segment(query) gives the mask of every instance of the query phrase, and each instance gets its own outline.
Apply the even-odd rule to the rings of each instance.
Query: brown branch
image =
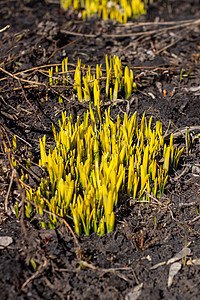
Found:
[[[183,23],[177,24],[179,25],[172,26],[165,28],[147,31],[145,32],[139,32],[123,34],[102,34],[101,37],[106,38],[121,38],[125,37],[142,36],[146,36],[154,34],[160,34],[167,31],[179,28],[193,25],[198,26],[200,23],[200,19],[196,19],[198,20],[193,20],[189,22]],[[70,35],[86,37],[91,38],[95,38],[99,35],[86,34],[78,33],[79,32],[74,32],[63,29],[62,28],[61,33],[62,33]]]
[[[26,287],[29,282],[41,275],[43,271],[47,268],[48,264],[48,260],[44,257],[44,263],[40,265],[35,273],[29,278],[25,281],[21,287],[21,291],[22,290]]]
[[[12,161],[11,159],[12,155],[6,144],[4,140],[3,141],[4,149],[6,149],[6,153],[9,161],[10,167],[12,171],[13,176],[17,185],[18,189],[19,190],[22,201],[22,205],[20,211],[19,216],[21,216],[20,221],[21,227],[23,232],[26,238],[27,232],[26,234],[26,229],[24,223],[24,210],[25,198],[26,200],[24,192],[20,184],[17,172],[13,166]]]
[[[147,22],[135,23],[137,24],[129,22],[125,24],[120,24],[116,27],[127,27],[131,26],[131,28],[139,27],[144,26],[160,26],[173,25],[182,24],[190,22],[194,22],[197,20],[193,19],[188,20],[174,21],[154,22],[156,21],[152,22]]]
[[[5,198],[4,205],[5,211],[7,214],[8,208],[8,199],[10,192],[13,182],[15,169],[13,169],[12,172],[10,181],[7,193]]]
[[[17,80],[20,80],[24,82],[28,82],[29,84],[40,85],[46,86],[46,84],[37,82],[35,81],[26,80],[18,77],[17,76],[12,74],[4,69],[0,67],[0,71],[1,71],[13,78]]]
[[[20,86],[22,90],[22,92],[24,96],[24,97],[28,104],[32,107],[35,112],[36,112],[36,109],[34,107],[27,98],[26,96],[23,88],[19,78],[17,79]]]

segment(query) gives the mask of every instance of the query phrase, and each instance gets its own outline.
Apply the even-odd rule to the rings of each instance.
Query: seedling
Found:
[[[185,134],[185,138],[186,148],[186,152],[188,156],[189,154],[190,149],[191,151],[192,145],[192,138],[188,127],[187,130]]]
[[[62,120],[58,122],[60,129],[58,133],[52,124],[55,143],[55,147],[51,147],[46,153],[46,135],[40,142],[40,166],[45,170],[45,175],[42,179],[40,185],[37,189],[31,189],[27,191],[27,197],[31,202],[35,202],[38,213],[43,217],[44,211],[49,211],[49,228],[54,228],[57,223],[56,215],[63,217],[72,216],[76,233],[79,235],[83,232],[87,235],[94,231],[101,235],[113,231],[115,223],[115,209],[118,204],[118,198],[123,192],[135,199],[150,201],[147,195],[152,193],[158,199],[164,191],[170,168],[176,168],[183,149],[173,148],[173,135],[171,135],[169,146],[164,143],[162,132],[162,124],[157,120],[155,129],[151,130],[152,116],[148,123],[144,113],[139,127],[136,112],[129,120],[125,113],[123,121],[118,115],[116,124],[110,119],[110,109],[106,110],[103,122],[97,122],[91,104],[90,110],[86,112],[82,123],[78,117],[77,122],[73,125],[71,116],[66,119],[66,112],[62,114]],[[27,205],[26,211],[30,216],[32,206]],[[162,165],[160,162],[162,157],[164,161]]]
[[[109,19],[112,20],[116,20],[121,23],[127,23],[128,18],[135,18],[142,14],[146,14],[145,6],[146,0],[115,0],[111,1],[107,0],[60,0],[61,7],[65,10],[72,8],[76,11],[78,11],[80,17],[80,12],[83,19],[93,17],[91,16],[96,15],[105,20]]]
[[[121,97],[125,99],[128,99],[132,93],[136,91],[137,87],[134,78],[133,71],[127,67],[123,68],[122,65],[121,60],[116,56],[108,58],[106,54],[105,62],[106,66],[105,70],[102,69],[102,65],[97,64],[94,70],[89,66],[82,65],[80,59],[78,59],[77,66],[74,72],[74,82],[73,86],[74,94],[74,98],[77,97],[80,102],[85,102],[92,101],[95,106],[99,106],[101,97],[100,92],[102,88],[105,95],[105,99],[108,100],[114,101]],[[54,76],[54,73],[59,74],[58,65],[54,70],[53,66],[49,71],[49,82],[51,86],[57,84],[61,84],[68,85],[69,81],[68,76],[68,58],[65,58],[62,62],[62,77]],[[62,96],[59,97],[59,102],[62,102]]]

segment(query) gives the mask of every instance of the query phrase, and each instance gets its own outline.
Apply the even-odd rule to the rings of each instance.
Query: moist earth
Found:
[[[199,230],[200,220],[199,210],[200,202],[200,145],[198,135],[200,131],[200,5],[198,0],[166,1],[155,1],[148,6],[147,14],[124,25],[114,22],[100,20],[96,17],[82,21],[79,15],[71,11],[65,12],[60,9],[58,1],[11,1],[0,1],[0,29],[6,29],[0,32],[0,124],[1,142],[0,165],[0,237],[9,237],[13,240],[8,246],[0,245],[0,283],[1,299],[158,299],[200,299],[200,253]],[[129,117],[136,111],[140,119],[145,111],[148,120],[152,115],[154,124],[158,120],[162,121],[166,142],[173,131],[176,146],[185,147],[177,170],[170,173],[165,192],[160,199],[153,199],[148,204],[135,201],[126,195],[120,198],[116,214],[116,227],[114,232],[99,237],[94,233],[89,236],[82,235],[76,239],[64,224],[59,224],[56,229],[42,229],[38,215],[28,220],[22,213],[17,220],[14,211],[14,205],[17,200],[23,205],[22,192],[17,184],[17,176],[10,167],[9,155],[5,154],[5,144],[9,148],[15,134],[18,142],[17,158],[22,167],[28,157],[33,162],[28,186],[36,187],[42,174],[37,165],[39,158],[39,140],[45,133],[48,143],[53,142],[52,123],[58,128],[58,121],[65,110],[74,120],[88,109],[88,104],[73,99],[70,90],[64,90],[64,103],[58,103],[59,87],[54,88],[49,85],[48,71],[51,66],[61,63],[64,57],[68,57],[70,65],[75,66],[79,57],[85,65],[105,64],[105,54],[119,56],[123,65],[127,65],[133,70],[138,89],[127,101],[121,99],[116,103],[102,101],[102,112],[110,106],[111,116],[115,121],[118,114],[123,117],[126,112]],[[168,288],[168,280],[170,265],[166,262],[180,251],[185,248],[185,256],[179,260],[182,269],[174,276],[172,285]],[[188,146],[185,139],[188,130],[192,141]],[[190,255],[186,255],[186,247],[191,250]]]

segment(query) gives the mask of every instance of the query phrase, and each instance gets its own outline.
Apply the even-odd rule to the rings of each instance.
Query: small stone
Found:
[[[7,236],[3,236],[1,237],[0,238],[0,246],[5,247],[9,246],[13,241],[13,239],[11,237]]]
[[[171,265],[169,271],[168,283],[168,287],[172,287],[170,286],[172,285],[174,276],[178,273],[181,268],[181,264],[179,263],[175,263]]]
[[[125,296],[125,300],[136,300],[140,297],[141,293],[141,290],[143,286],[143,283],[141,283],[141,284],[135,287],[132,292],[130,292]]]

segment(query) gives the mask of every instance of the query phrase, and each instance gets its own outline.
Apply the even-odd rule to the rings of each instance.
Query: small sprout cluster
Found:
[[[146,13],[145,7],[146,0],[111,0],[113,1],[105,0],[60,0],[61,7],[65,10],[67,10],[72,7],[74,10],[82,12],[82,19],[89,18],[94,15],[98,15],[101,18],[105,20],[109,19],[112,20],[116,20],[121,23],[127,23],[128,18],[134,18]]]
[[[45,171],[45,175],[37,189],[31,189],[27,191],[27,197],[30,202],[26,207],[27,216],[30,216],[32,207],[30,203],[34,202],[40,215],[44,215],[44,210],[49,212],[50,227],[55,227],[57,223],[56,215],[64,218],[69,217],[73,218],[76,233],[80,235],[83,231],[87,236],[92,232],[96,232],[100,235],[114,231],[115,217],[114,211],[118,203],[118,197],[123,194],[148,202],[150,193],[159,199],[164,190],[170,168],[176,168],[183,149],[173,148],[173,135],[171,135],[169,146],[164,143],[162,132],[162,124],[157,120],[154,130],[151,130],[152,116],[148,123],[144,113],[139,127],[136,112],[128,119],[126,113],[122,121],[118,114],[116,122],[111,121],[110,110],[106,111],[103,121],[96,122],[94,111],[90,104],[90,109],[85,113],[83,123],[78,116],[76,124],[72,123],[71,116],[66,119],[66,112],[62,114],[62,119],[59,123],[60,131],[58,132],[53,128],[55,147],[51,146],[47,154],[46,147],[46,136],[40,142],[40,148],[41,158],[39,163]],[[43,226],[48,225],[43,222]]]
[[[128,99],[132,93],[136,91],[136,83],[134,82],[134,78],[133,71],[129,69],[127,65],[124,69],[122,66],[121,60],[116,56],[108,58],[106,54],[106,70],[102,70],[102,65],[97,64],[95,70],[92,70],[91,66],[80,65],[82,60],[78,59],[77,66],[74,73],[74,81],[73,88],[75,93],[74,96],[77,95],[79,101],[92,101],[96,107],[99,105],[101,96],[100,94],[101,88],[105,86],[104,94],[106,99],[109,100],[114,101],[118,99],[119,95],[124,98]],[[53,75],[54,71],[58,74],[58,65],[54,70],[53,67],[49,70],[49,81],[50,85],[58,84],[60,82],[63,84],[68,85],[68,58],[65,58],[62,62],[62,78],[59,79]]]

